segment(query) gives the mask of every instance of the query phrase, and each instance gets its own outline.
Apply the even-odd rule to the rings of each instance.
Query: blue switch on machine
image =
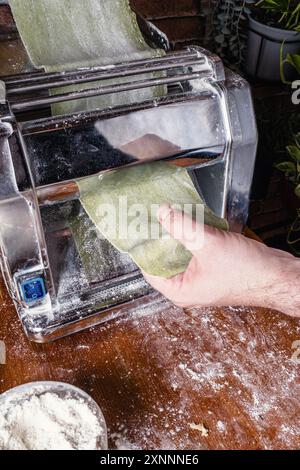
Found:
[[[46,295],[46,291],[44,279],[41,277],[36,277],[38,278],[33,278],[22,283],[21,286],[22,296],[24,301],[28,303],[38,301],[43,299]]]

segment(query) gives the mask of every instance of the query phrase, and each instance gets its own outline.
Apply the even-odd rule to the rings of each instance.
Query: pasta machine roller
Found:
[[[139,302],[153,301],[156,297],[132,261],[119,253],[110,252],[113,260],[100,260],[108,266],[103,276],[87,276],[70,227],[70,216],[79,204],[76,180],[109,169],[133,163],[139,159],[132,143],[150,139],[152,151],[146,158],[160,158],[188,168],[195,184],[201,191],[206,202],[217,215],[227,218],[231,230],[241,232],[247,219],[250,191],[256,154],[257,134],[250,89],[246,81],[224,67],[220,59],[202,48],[194,46],[150,60],[131,61],[110,66],[56,73],[34,71],[5,77],[0,84],[0,256],[3,276],[29,339],[38,342],[46,342],[113,318]],[[50,105],[94,96],[109,95],[163,86],[166,92],[154,99],[67,115],[51,116]],[[81,91],[50,93],[58,87],[89,82],[89,87]]]

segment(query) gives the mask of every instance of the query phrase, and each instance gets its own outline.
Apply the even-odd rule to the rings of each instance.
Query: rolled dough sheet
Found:
[[[105,238],[93,223],[79,202],[79,206],[76,210],[69,218],[69,224],[82,264],[86,277],[90,283],[102,282],[132,272],[136,270],[136,266],[129,255],[118,250]]]
[[[10,5],[20,34],[29,56],[34,66],[38,68],[43,68],[48,72],[64,71],[96,66],[106,66],[113,63],[157,57],[165,53],[161,50],[156,50],[149,47],[144,40],[137,23],[136,16],[132,11],[127,0],[9,0]],[[165,91],[165,87],[156,88],[83,99],[52,105],[52,114],[63,114],[104,107],[131,103],[162,95]],[[110,80],[53,89],[52,94],[81,90],[111,84]],[[117,83],[131,82],[135,77],[117,79]]]
[[[155,216],[151,217],[151,205],[160,205],[165,202],[173,205],[191,204],[186,212],[194,217],[196,204],[204,204],[202,200],[186,170],[161,161],[142,164],[101,173],[95,176],[77,181],[80,191],[80,199],[83,206],[92,221],[103,235],[107,239],[121,252],[129,253],[137,265],[149,274],[168,278],[185,271],[192,257],[191,253],[183,247],[183,245],[171,238],[164,238],[152,239],[151,234],[161,233],[162,228]],[[209,208],[205,205],[205,223],[223,229],[228,229],[227,221],[216,216]],[[133,234],[129,231],[124,230],[124,225],[127,221],[127,226],[138,228]],[[145,208],[147,212],[144,217],[140,215]],[[122,210],[118,211],[120,201],[122,201]],[[126,199],[127,208],[123,205]],[[113,210],[105,210],[109,207]]]

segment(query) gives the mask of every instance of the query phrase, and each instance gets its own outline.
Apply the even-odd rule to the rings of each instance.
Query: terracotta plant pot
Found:
[[[283,42],[283,59],[288,53],[293,54],[300,54],[300,34],[294,31],[282,29],[266,25],[249,16],[248,35],[245,68],[246,73],[251,77],[255,79],[271,81],[281,81],[280,73],[281,49]],[[297,72],[288,64],[284,64],[284,74],[286,80],[291,81],[297,78]]]

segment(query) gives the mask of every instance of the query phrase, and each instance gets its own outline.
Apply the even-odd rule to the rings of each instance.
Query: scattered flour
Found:
[[[4,402],[0,404],[0,450],[70,450],[74,449],[83,450],[92,450],[97,448],[99,437],[104,431],[100,424],[98,419],[86,403],[82,399],[68,398],[64,399],[53,393],[48,392],[39,396],[33,395],[26,400],[18,402]]]
[[[110,434],[110,439],[114,442],[114,446],[116,450],[139,450],[137,446],[134,444],[128,441],[122,434],[117,433],[114,433]]]
[[[226,431],[226,427],[224,423],[220,420],[218,421],[217,422],[216,426],[217,430],[221,433],[224,433]]]
[[[90,393],[101,388],[101,406],[108,416],[110,447],[122,450],[143,449],[178,450],[215,448],[220,449],[287,449],[300,449],[299,395],[300,391],[300,369],[291,359],[293,341],[300,337],[300,322],[271,312],[264,312],[249,308],[193,309],[182,311],[153,294],[150,305],[142,303],[113,321],[91,328],[80,336],[78,355],[74,353],[74,341],[71,337],[55,343],[55,355],[61,355],[64,359],[51,378],[76,384],[85,369],[84,380],[80,380],[80,386]],[[48,362],[53,353],[51,344],[37,350],[31,347],[20,331],[20,326],[16,315],[11,312],[10,303],[4,298],[0,304],[1,340],[5,341],[8,360],[17,363],[26,354],[27,367],[24,371],[24,380],[39,380],[48,373]],[[205,423],[210,434],[206,437],[190,428],[189,423]],[[7,381],[2,382],[0,378],[0,389],[5,389]],[[103,384],[117,384],[114,389]]]
[[[287,318],[268,313],[267,320],[252,308],[198,309],[183,310],[170,305],[151,304],[149,308],[139,308],[117,321],[119,334],[126,335],[126,340],[136,341],[139,354],[136,358],[129,383],[135,378],[136,395],[129,413],[127,408],[121,409],[112,427],[119,437],[110,440],[113,447],[120,449],[130,449],[133,445],[140,449],[159,449],[163,450],[204,449],[211,448],[211,439],[216,439],[213,444],[219,449],[228,448],[228,435],[233,448],[269,449],[299,448],[300,423],[297,417],[299,413],[299,370],[291,363],[288,346],[300,331],[299,327]],[[125,341],[121,349],[124,371],[132,366],[132,357],[127,353]],[[140,375],[145,373],[149,395],[145,398],[140,391]],[[157,394],[157,377],[168,390],[168,400]],[[107,324],[105,328],[111,340],[116,331],[112,324]],[[201,434],[201,421],[209,432],[207,436]],[[135,411],[135,403],[139,404],[138,412]]]

